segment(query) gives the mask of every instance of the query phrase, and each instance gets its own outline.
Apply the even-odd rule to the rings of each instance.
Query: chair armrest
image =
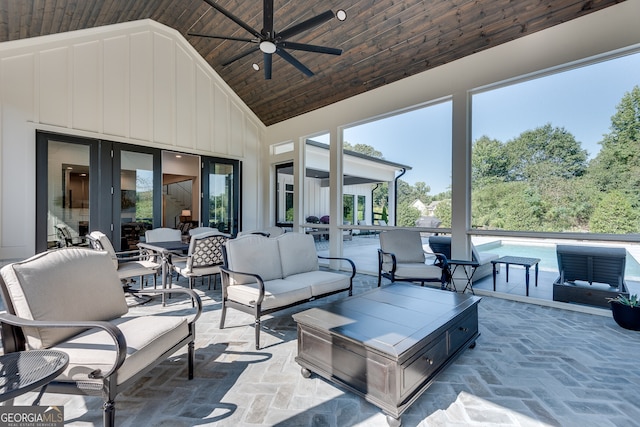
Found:
[[[261,304],[264,298],[265,294],[265,288],[263,279],[259,275],[251,273],[241,272],[231,270],[225,267],[220,267],[223,297],[226,298],[226,291],[227,287],[232,286],[229,280],[235,276],[250,277],[256,280],[259,287],[260,295],[258,299],[255,303],[256,305]]]
[[[447,258],[444,254],[436,252],[432,253],[436,258],[436,262],[435,260],[434,265],[436,265],[443,269],[448,269],[449,267],[449,263]]]
[[[17,327],[52,328],[97,328],[106,331],[113,339],[117,355],[115,364],[112,367],[106,374],[102,374],[99,369],[89,374],[89,378],[93,379],[106,378],[110,376],[118,370],[122,365],[126,357],[127,349],[126,339],[120,329],[108,322],[104,321],[55,321],[33,320],[22,318],[6,313],[0,313],[0,322],[6,323]]]
[[[391,269],[390,273],[395,273],[396,269],[397,262],[395,254],[390,252],[386,252],[381,249],[378,249],[379,267],[380,270],[382,270],[382,265],[384,261],[384,257],[386,256],[391,258],[392,264],[392,269]]]
[[[128,293],[133,294],[142,294],[140,295],[149,294],[164,294],[181,293],[189,295],[195,302],[196,307],[196,312],[193,319],[189,323],[194,323],[201,315],[203,308],[201,297],[197,293],[191,289],[185,288],[172,288],[170,289],[149,289],[135,290],[131,289],[127,290]]]
[[[130,250],[128,251],[116,252],[116,258],[120,261],[130,261],[139,260],[145,258],[146,258],[150,255],[146,253],[144,253],[140,250]]]
[[[321,259],[334,260],[338,260],[345,261],[349,263],[352,271],[351,278],[352,279],[355,277],[356,273],[356,269],[355,265],[353,261],[347,258],[339,257],[332,257],[322,256],[318,255],[318,258]]]

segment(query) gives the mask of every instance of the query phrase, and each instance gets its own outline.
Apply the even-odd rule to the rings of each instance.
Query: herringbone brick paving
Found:
[[[437,380],[403,415],[403,426],[627,426],[640,425],[640,372],[638,365],[640,350],[640,333],[620,329],[611,318],[484,296],[479,306],[480,332],[476,348],[468,350],[439,376]],[[197,325],[195,380],[187,381],[184,352],[169,359],[117,399],[117,426],[191,426],[202,425],[241,426],[387,426],[386,418],[378,408],[363,399],[316,376],[304,379],[294,359],[297,351],[296,330],[291,314],[316,304],[325,304],[327,299],[277,313],[264,322],[261,351],[254,350],[252,317],[229,309],[225,329],[219,330],[220,290],[203,291],[202,284],[196,288],[202,294],[206,310]],[[100,398],[44,394],[41,404],[64,405],[68,426],[101,426],[101,402]],[[376,277],[356,275],[354,293],[376,286]],[[177,315],[189,312],[190,303],[171,299],[166,310]],[[156,299],[149,303],[132,309],[132,313],[162,310]],[[34,397],[32,393],[16,400],[16,404],[29,404]]]

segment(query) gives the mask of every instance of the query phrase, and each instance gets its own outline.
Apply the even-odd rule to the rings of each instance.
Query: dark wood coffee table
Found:
[[[307,378],[312,372],[361,396],[383,410],[390,425],[401,425],[401,414],[431,385],[437,375],[455,360],[468,347],[473,347],[479,334],[477,305],[481,298],[475,296],[427,288],[405,283],[395,283],[319,307],[307,310],[292,316],[298,325],[298,355],[295,360],[302,366],[302,374]]]
[[[529,289],[530,267],[535,265],[535,286],[538,287],[538,264],[541,259],[535,258],[509,256],[505,256],[491,261],[493,268],[493,291],[496,291],[496,265],[501,263],[506,265],[506,282],[509,282],[509,265],[520,265],[525,267],[526,271],[525,278],[526,292],[526,296],[529,296]]]

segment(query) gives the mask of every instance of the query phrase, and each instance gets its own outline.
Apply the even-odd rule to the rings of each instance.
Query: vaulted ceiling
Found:
[[[226,66],[221,65],[254,44],[245,42],[222,40],[190,36],[190,32],[230,36],[240,38],[253,38],[250,33],[202,0],[1,0],[0,5],[0,42],[20,39],[143,19],[151,19],[175,29],[180,32],[267,126],[483,50],[576,18],[621,2],[615,0],[274,0],[274,29],[280,32],[326,11],[344,9],[347,13],[347,20],[343,22],[333,19],[289,39],[294,42],[339,48],[344,52],[339,56],[301,51],[288,51],[316,75],[308,77],[279,56],[273,55],[272,80],[265,80],[263,71],[254,71],[253,64],[263,67],[263,53],[256,51]],[[219,5],[258,31],[263,27],[263,2],[242,0],[209,0]]]

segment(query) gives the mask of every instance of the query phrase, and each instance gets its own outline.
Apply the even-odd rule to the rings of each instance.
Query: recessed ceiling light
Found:
[[[175,157],[178,158],[182,158],[182,155],[177,154]]]
[[[345,21],[347,18],[347,14],[345,10],[341,9],[339,9],[336,13],[336,18],[340,21]]]
[[[261,70],[260,69],[259,65],[257,63],[253,63],[252,66],[253,69],[257,71]]]

